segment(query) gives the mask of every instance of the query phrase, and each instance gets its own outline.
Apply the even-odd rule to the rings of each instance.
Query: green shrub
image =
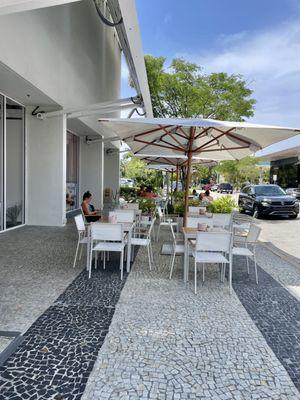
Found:
[[[207,211],[214,213],[230,213],[235,209],[238,207],[234,200],[233,200],[231,196],[223,196],[213,201],[207,205]]]
[[[152,213],[152,212],[155,208],[155,201],[154,199],[144,198],[138,198],[137,201],[139,205],[139,207],[142,211],[143,214],[148,214]]]
[[[120,197],[122,197],[128,202],[136,200],[136,197],[137,199],[139,189],[134,187],[135,188],[129,187],[120,187]]]

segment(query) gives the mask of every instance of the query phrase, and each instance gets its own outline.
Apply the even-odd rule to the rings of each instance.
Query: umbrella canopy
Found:
[[[186,156],[187,162],[184,223],[186,224],[188,205],[188,195],[191,173],[192,157],[198,157],[217,161],[226,160],[238,160],[274,143],[296,136],[300,131],[293,128],[253,124],[244,122],[221,121],[204,119],[139,118],[137,119],[111,119],[101,120],[101,129],[111,136],[112,133],[127,143],[135,155],[172,158]]]
[[[242,122],[221,121],[205,119],[185,119],[138,118],[134,119],[116,119],[100,120],[102,129],[118,137],[127,143],[135,155],[144,155],[168,157],[177,157],[180,155],[188,156],[189,151],[194,156],[198,156],[204,159],[212,159],[218,161],[240,159],[272,144],[299,134],[299,130],[291,128],[253,124]]]

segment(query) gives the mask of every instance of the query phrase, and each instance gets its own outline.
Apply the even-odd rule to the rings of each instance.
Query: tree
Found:
[[[246,118],[253,116],[255,101],[252,97],[252,90],[248,88],[246,83],[241,75],[230,75],[226,73],[212,73],[207,75],[203,73],[201,67],[196,64],[177,58],[173,60],[169,68],[165,68],[166,59],[163,57],[154,57],[150,55],[146,55],[145,60],[153,111],[155,117],[171,117],[194,118],[198,117],[225,120],[243,121]]]
[[[138,158],[133,157],[131,153],[127,153],[123,158],[121,162],[121,176],[124,177],[134,179],[136,180],[137,185],[150,185],[157,188],[161,187],[162,181],[162,172],[160,171],[151,170],[146,168],[146,163]]]
[[[218,173],[223,176],[226,181],[240,188],[244,183],[258,183],[260,176],[262,173],[259,166],[257,165],[259,160],[253,157],[249,156],[237,161],[233,160],[227,161],[222,161],[213,169]]]

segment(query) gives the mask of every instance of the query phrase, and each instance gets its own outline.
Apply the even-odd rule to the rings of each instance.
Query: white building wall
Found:
[[[45,102],[39,105],[33,102],[33,95],[27,99],[27,94],[22,92],[22,85],[15,84],[18,80],[5,81],[0,79],[0,90],[27,106],[40,106],[47,111],[49,106],[58,105],[62,107],[82,106],[90,104],[119,98],[121,71],[121,53],[115,30],[104,25],[97,16],[92,1],[85,0],[81,2],[8,15],[0,16],[0,61],[9,71],[13,71],[16,77],[21,78],[45,96],[37,96]],[[66,189],[65,185],[66,131],[65,122],[62,117],[40,121],[27,112],[26,224],[61,225],[65,222],[65,201]],[[86,146],[83,139],[81,143],[80,194],[89,189],[94,195],[94,203],[98,208],[102,203],[103,181],[103,149],[101,144]],[[98,127],[94,117],[83,121],[95,132]]]
[[[38,225],[61,226],[65,223],[66,201],[65,202],[66,190],[66,118],[62,116],[42,121],[38,120],[27,112],[27,131],[28,133],[26,142],[27,148],[27,160],[26,164],[27,176],[26,201],[26,223],[30,225]]]
[[[8,15],[0,16],[0,61],[28,81],[58,104],[65,107],[85,105],[118,98],[120,87],[120,50],[114,29],[106,26],[101,22],[96,14],[92,1],[85,0],[81,2]]]

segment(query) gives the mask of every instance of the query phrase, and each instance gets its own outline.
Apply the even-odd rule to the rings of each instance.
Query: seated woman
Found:
[[[151,186],[147,186],[144,197],[147,198],[152,199],[156,197],[158,196],[152,191],[152,187]]]
[[[88,191],[86,192],[85,192],[83,196],[83,200],[81,206],[85,217],[87,222],[94,222],[99,220],[100,218],[99,214],[98,216],[98,210],[97,212],[92,204],[90,204],[92,199],[92,194]]]

